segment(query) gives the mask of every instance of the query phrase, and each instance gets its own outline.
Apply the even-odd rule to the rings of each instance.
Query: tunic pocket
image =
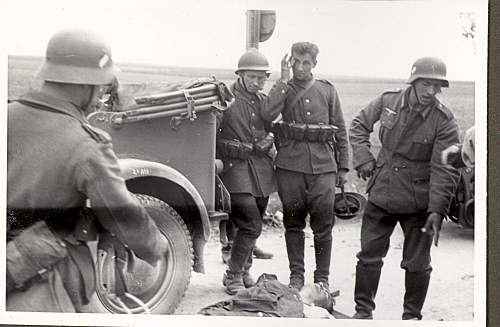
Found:
[[[430,161],[432,156],[433,147],[434,139],[433,135],[427,134],[419,134],[413,138],[411,147],[408,155],[409,159],[419,161]]]

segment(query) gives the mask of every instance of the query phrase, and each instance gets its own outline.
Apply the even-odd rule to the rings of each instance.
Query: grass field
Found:
[[[142,93],[147,93],[151,90],[157,91],[172,83],[186,81],[202,77],[208,77],[214,75],[219,79],[229,84],[235,80],[236,76],[232,70],[201,68],[128,64],[119,64],[121,71],[119,75],[120,83],[129,85],[134,89]],[[326,78],[334,83],[339,93],[347,126],[355,115],[375,97],[385,89],[404,87],[404,80],[373,78],[360,78],[317,75],[321,78]],[[458,122],[462,134],[465,130],[474,125],[474,82],[462,82],[450,81],[450,88],[443,88],[443,93],[439,96],[442,102],[453,111]],[[8,62],[8,96],[10,100],[20,96],[31,88],[37,88],[41,82],[34,78],[42,62],[42,57],[28,57],[10,56]],[[348,177],[350,182],[347,186],[348,190],[363,192],[365,183],[356,178],[352,171]],[[275,72],[266,86],[265,91],[269,90],[275,80],[279,77]],[[374,132],[372,140],[374,145],[378,143]]]

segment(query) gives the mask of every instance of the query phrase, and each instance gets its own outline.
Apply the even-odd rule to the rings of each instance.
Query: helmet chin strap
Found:
[[[417,103],[417,104],[422,105],[423,105],[420,101],[416,91],[414,83],[411,84],[413,92],[415,96]]]
[[[88,96],[86,101],[82,107],[84,114],[87,115],[93,112],[94,111],[92,107],[91,106],[95,97],[95,96],[99,89],[99,86],[97,85],[86,85],[90,87],[90,95]]]

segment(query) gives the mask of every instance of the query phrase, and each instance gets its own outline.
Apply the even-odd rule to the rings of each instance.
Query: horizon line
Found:
[[[123,62],[114,62],[119,66],[123,65],[143,67],[174,69],[187,69],[194,70],[199,69],[207,71],[214,70],[220,70],[228,74],[234,74],[234,69],[228,68],[208,67],[186,66],[170,65],[153,63],[133,62],[121,61]],[[324,73],[316,72],[315,76],[320,78],[323,77],[327,77],[348,80],[354,79],[375,80],[388,80],[396,82],[403,82],[408,78],[406,77],[373,76],[363,75],[345,75],[330,73]],[[43,60],[44,56],[36,55],[12,55],[8,54],[8,60],[12,57],[18,59],[34,59]],[[449,79],[450,82],[475,83],[475,80],[467,79]],[[271,75],[279,75],[279,71],[272,71]],[[162,74],[166,72],[153,72],[153,74]],[[271,77],[270,80],[274,80],[278,78]]]

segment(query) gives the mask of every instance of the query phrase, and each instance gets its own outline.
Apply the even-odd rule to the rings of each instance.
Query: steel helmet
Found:
[[[334,213],[335,217],[346,220],[351,219],[356,217],[363,212],[366,202],[365,197],[358,193],[352,192],[344,192],[345,197],[340,193],[335,194]]]
[[[415,61],[411,69],[411,74],[407,82],[409,85],[415,81],[420,78],[425,78],[439,80],[443,82],[443,87],[448,87],[449,83],[446,77],[446,66],[444,62],[440,59],[435,57],[424,57]]]
[[[240,58],[238,62],[238,67],[235,72],[236,74],[241,71],[247,70],[256,71],[263,71],[269,74],[270,70],[269,63],[266,57],[255,48],[251,48],[245,52]]]
[[[45,60],[38,75],[39,78],[47,81],[74,84],[98,85],[111,84],[115,78],[116,70],[113,64],[111,51],[108,45],[97,36],[87,31],[81,30],[74,29],[60,31],[53,36],[48,43]]]

